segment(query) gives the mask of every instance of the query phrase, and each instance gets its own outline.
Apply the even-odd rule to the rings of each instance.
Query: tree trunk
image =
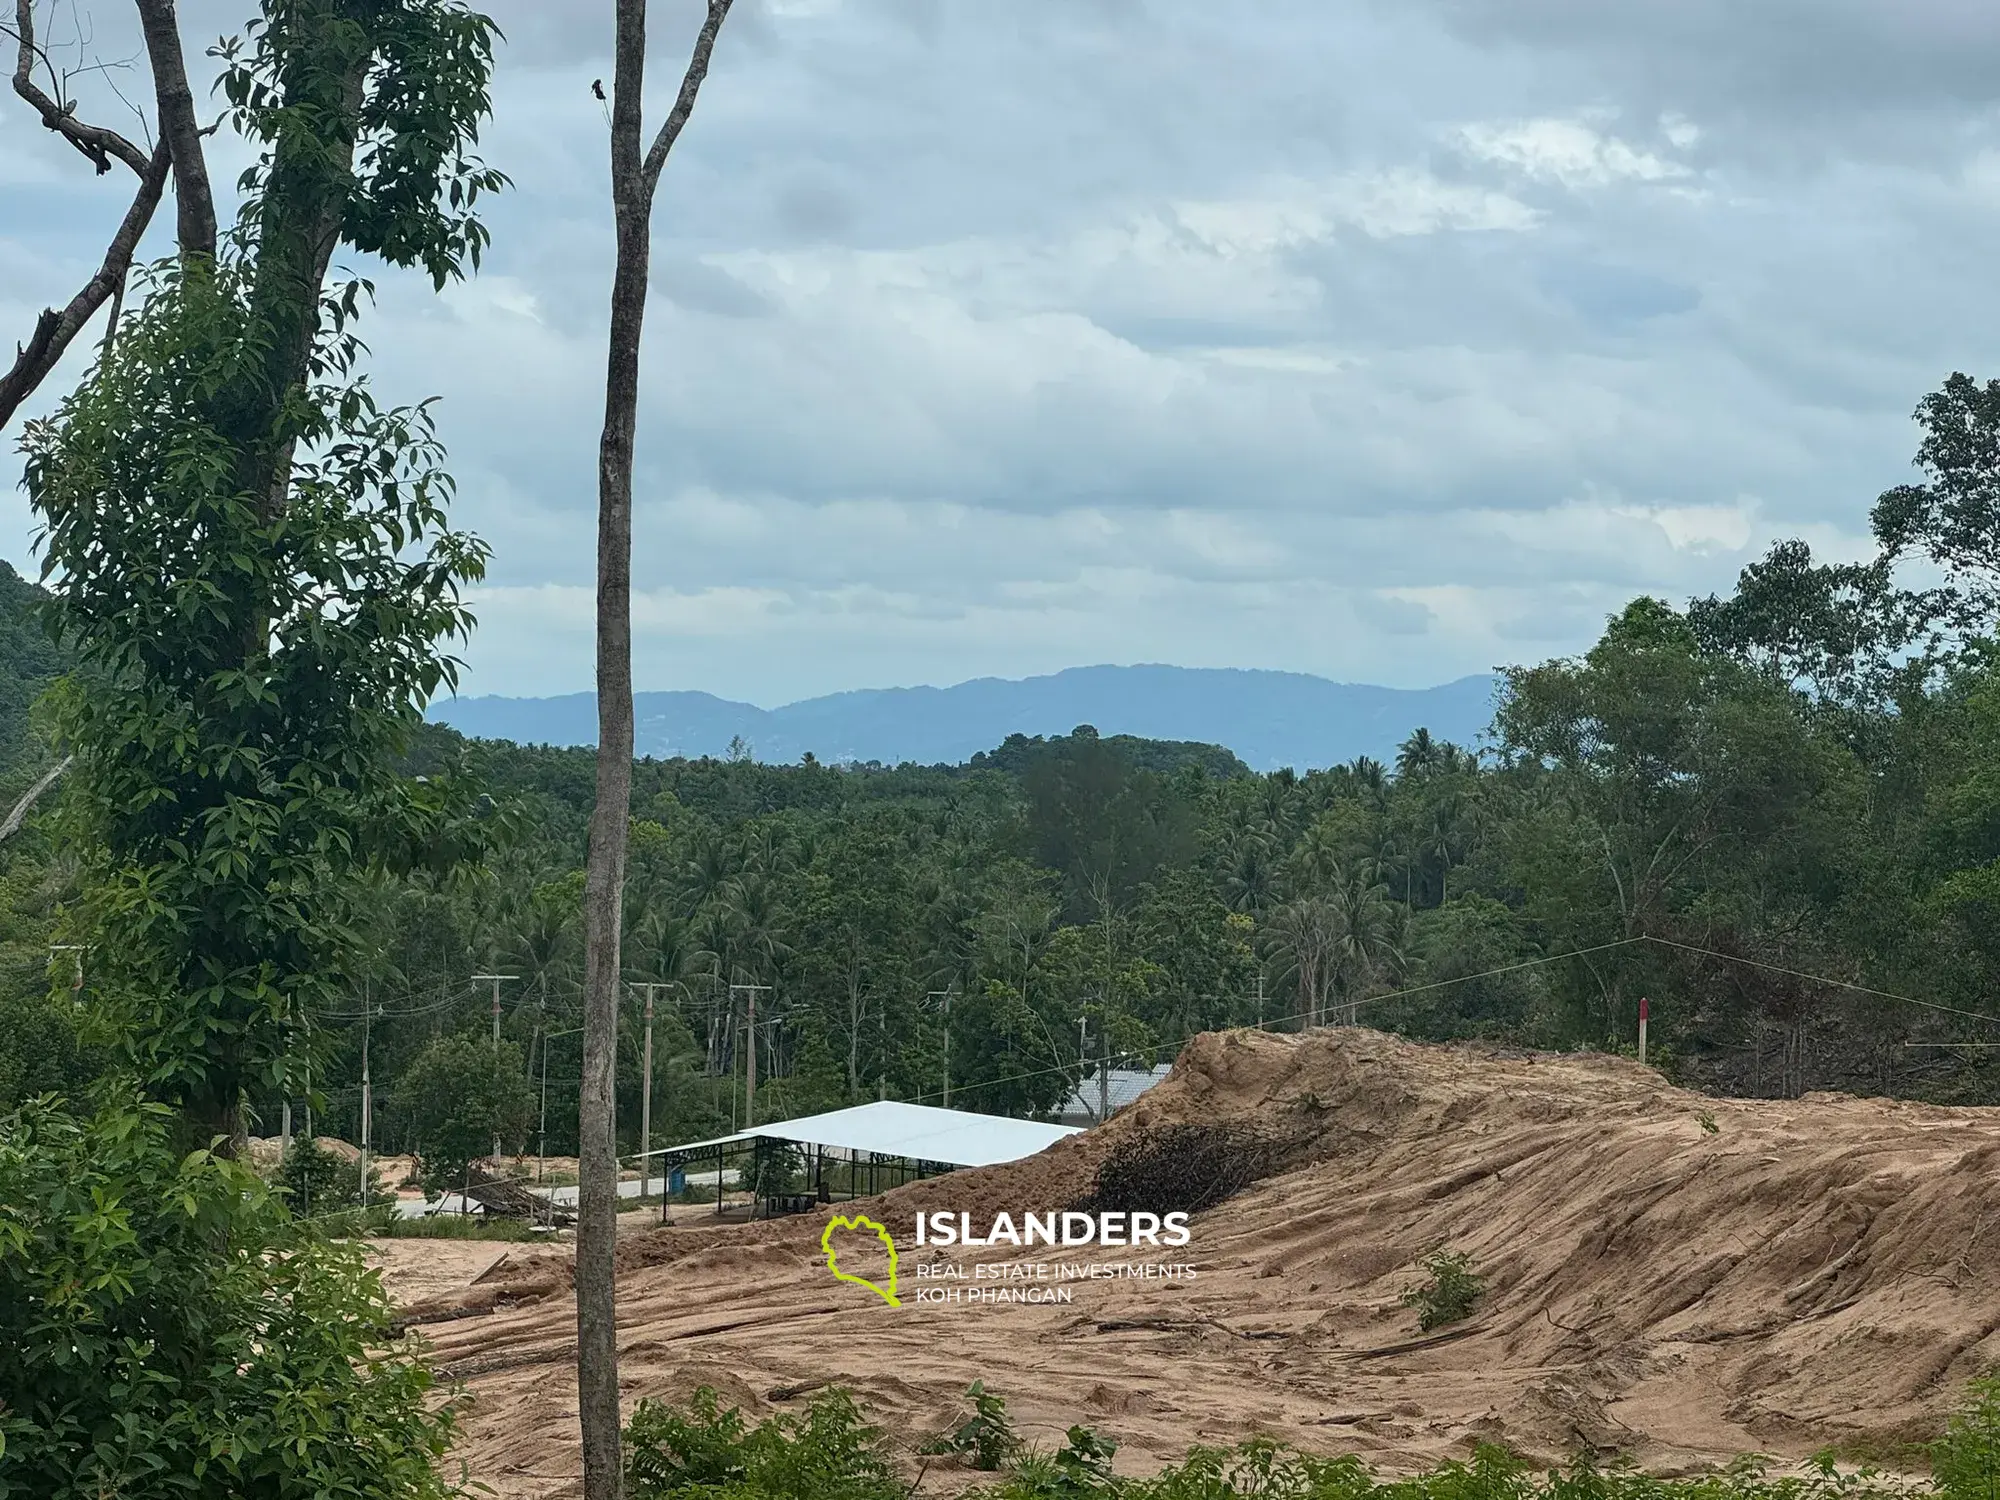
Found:
[[[610,311],[605,416],[600,445],[596,620],[598,739],[596,793],[586,870],[585,909],[584,1044],[579,1120],[579,1206],[576,1259],[578,1382],[585,1500],[617,1500],[623,1487],[614,1272],[617,1182],[615,1088],[621,910],[632,770],[633,730],[630,636],[631,503],[640,353],[649,272],[651,208],[654,188],[672,145],[689,117],[729,0],[711,0],[675,105],[649,151],[641,155],[647,0],[617,0],[610,157],[616,253]]]

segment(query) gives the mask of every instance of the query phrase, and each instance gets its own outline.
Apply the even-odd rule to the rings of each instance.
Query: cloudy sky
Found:
[[[1825,555],[1863,555],[1871,497],[1908,474],[1914,404],[1953,369],[2000,376],[2000,10],[1969,0],[740,0],[658,201],[639,454],[634,636],[640,688],[699,688],[768,705],[843,688],[1017,676],[1096,661],[1275,667],[1408,686],[1577,649],[1634,593],[1708,593],[1779,536],[1804,535]],[[377,386],[397,400],[440,394],[466,524],[495,548],[466,691],[551,694],[589,685],[594,474],[609,263],[603,115],[589,84],[609,72],[609,3],[509,0],[487,154],[516,184],[489,216],[495,244],[480,278],[443,296],[391,272],[369,329]],[[0,106],[0,332],[14,340],[86,275],[128,189],[90,174],[9,98]],[[696,14],[689,0],[655,0],[653,80],[663,100],[677,82]],[[17,490],[0,503],[0,554],[25,564],[32,521]],[[191,35],[221,31],[236,7],[182,0]],[[117,0],[99,0],[98,50],[116,51]]]

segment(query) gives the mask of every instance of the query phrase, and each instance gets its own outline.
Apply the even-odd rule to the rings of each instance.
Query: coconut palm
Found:
[[[1422,777],[1437,768],[1440,762],[1442,747],[1426,727],[1420,727],[1399,745],[1396,762],[1397,775],[1401,779],[1414,779]]]
[[[1323,896],[1306,896],[1287,903],[1273,912],[1265,931],[1266,947],[1279,980],[1293,980],[1299,1002],[1300,1019],[1305,1027],[1322,1025],[1337,969],[1342,918],[1333,903]]]

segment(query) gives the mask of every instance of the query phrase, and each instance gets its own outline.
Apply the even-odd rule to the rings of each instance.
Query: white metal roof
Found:
[[[759,1137],[965,1166],[983,1166],[1012,1161],[1035,1154],[1057,1140],[1077,1132],[1077,1128],[886,1100],[760,1126],[728,1136],[668,1148],[650,1155],[690,1155]]]
[[[1149,1070],[1111,1069],[1105,1086],[1110,1110],[1115,1113],[1164,1080],[1172,1071],[1172,1063],[1162,1063]],[[1096,1119],[1098,1111],[1099,1083],[1093,1075],[1073,1090],[1058,1112],[1060,1117]]]

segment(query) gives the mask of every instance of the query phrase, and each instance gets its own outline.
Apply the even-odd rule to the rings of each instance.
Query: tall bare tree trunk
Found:
[[[614,1272],[617,1181],[615,1087],[621,915],[633,746],[630,622],[631,499],[641,342],[649,273],[651,206],[667,156],[690,115],[731,0],[710,0],[676,103],[650,148],[641,156],[647,0],[617,0],[610,158],[617,258],[610,309],[605,418],[600,445],[596,639],[599,730],[596,783],[585,889],[584,1047],[580,1095],[579,1204],[576,1267],[579,1413],[582,1431],[585,1500],[619,1500],[622,1476]]]

